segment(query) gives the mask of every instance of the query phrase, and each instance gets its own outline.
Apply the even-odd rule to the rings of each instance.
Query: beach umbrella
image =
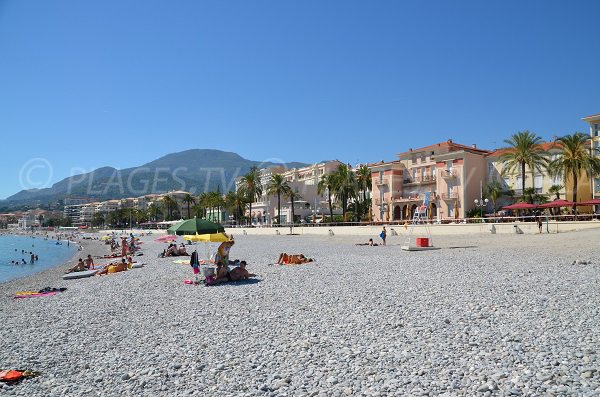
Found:
[[[176,235],[166,235],[157,238],[153,241],[158,242],[171,242],[176,241],[177,237]]]
[[[514,204],[502,207],[503,210],[517,210],[534,209],[538,207],[537,205],[532,204],[524,202],[519,202]]]
[[[572,207],[574,204],[574,202],[562,199],[556,199],[554,201],[539,205],[538,208],[549,208],[568,207]]]
[[[222,225],[207,220],[196,218],[183,221],[172,226],[168,230],[168,234],[184,235],[207,234],[221,233],[225,231]]]
[[[211,234],[206,234],[184,235],[183,239],[190,241],[199,242],[223,242],[230,241],[229,237],[223,233],[213,233]]]

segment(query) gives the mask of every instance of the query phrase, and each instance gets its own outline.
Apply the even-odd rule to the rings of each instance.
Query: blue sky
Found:
[[[107,165],[121,168],[140,165],[168,153],[194,148],[212,148],[232,151],[255,161],[275,157],[287,161],[313,162],[333,158],[352,163],[394,159],[396,153],[448,139],[485,148],[499,147],[508,135],[527,128],[546,139],[576,131],[589,132],[581,117],[600,112],[600,35],[593,18],[600,14],[599,1],[285,1],[39,1],[0,0],[0,132],[5,144],[0,163],[3,169],[0,199],[27,187],[47,186],[79,170],[88,170]]]

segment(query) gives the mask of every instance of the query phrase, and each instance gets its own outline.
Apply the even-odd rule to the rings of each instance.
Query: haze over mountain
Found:
[[[284,163],[254,161],[246,159],[235,153],[209,149],[193,149],[166,155],[141,166],[119,170],[111,167],[102,167],[88,173],[68,177],[56,183],[50,188],[23,190],[7,198],[1,203],[10,205],[35,203],[42,204],[62,199],[68,196],[86,196],[101,200],[117,198],[134,197],[152,193],[162,193],[174,190],[184,190],[196,194],[219,189],[222,193],[235,189],[235,178],[243,175],[249,171],[252,166],[263,168],[279,165],[289,169],[306,166],[308,164],[298,162]]]

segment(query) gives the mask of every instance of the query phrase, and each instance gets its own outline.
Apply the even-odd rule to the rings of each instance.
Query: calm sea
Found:
[[[0,236],[0,282],[4,282],[13,279],[22,277],[56,266],[65,262],[72,258],[77,249],[77,245],[71,243],[68,247],[66,241],[61,241],[62,245],[56,245],[56,240],[44,240],[44,238],[36,235],[35,238],[23,236]],[[38,256],[39,260],[30,265],[30,251]],[[12,264],[11,261],[17,261],[21,262],[24,258],[27,264]]]

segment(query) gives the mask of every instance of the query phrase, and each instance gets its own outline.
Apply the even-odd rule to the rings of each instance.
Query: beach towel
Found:
[[[9,383],[21,381],[24,378],[39,376],[39,372],[36,372],[28,370],[0,370],[0,381]]]
[[[20,299],[37,297],[48,296],[52,296],[57,294],[59,292],[53,291],[55,292],[35,293],[28,293],[22,294],[16,293],[14,297],[16,299]]]
[[[15,293],[15,299],[19,298],[20,299],[24,298],[28,298],[44,296],[51,296],[56,294],[60,292],[64,292],[67,288],[55,288],[47,287],[43,289],[38,291],[19,291]]]

